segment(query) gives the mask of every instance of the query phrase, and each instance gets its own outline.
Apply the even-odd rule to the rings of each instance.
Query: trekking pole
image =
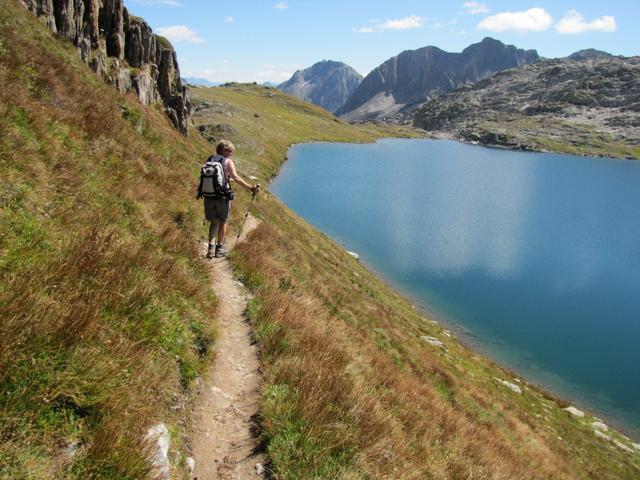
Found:
[[[257,193],[257,191],[256,191],[252,193],[252,197],[249,205],[246,212],[239,231],[236,240],[234,247],[234,248],[238,245],[241,234],[245,223],[248,217],[253,203],[256,197]]]

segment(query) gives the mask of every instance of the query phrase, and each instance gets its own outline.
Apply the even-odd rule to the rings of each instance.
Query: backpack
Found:
[[[233,198],[233,193],[231,190],[229,182],[225,174],[222,163],[223,157],[217,155],[209,157],[201,169],[200,180],[198,191],[199,196],[214,198],[225,198],[229,199]]]

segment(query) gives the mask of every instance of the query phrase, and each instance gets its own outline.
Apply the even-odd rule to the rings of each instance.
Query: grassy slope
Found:
[[[628,454],[593,434],[590,415],[579,421],[560,408],[567,405],[522,382],[524,394],[513,393],[494,378],[510,380],[514,376],[448,338],[442,327],[415,313],[410,304],[323,235],[304,223],[275,199],[263,196],[254,210],[264,221],[250,241],[231,257],[235,266],[256,294],[249,311],[265,362],[265,388],[262,407],[263,436],[273,469],[280,479],[317,478],[637,478],[640,454]],[[238,159],[241,172],[267,179],[278,169],[290,144],[314,139],[367,140],[360,129],[342,127],[318,109],[263,87],[239,86],[192,90],[193,99],[210,103],[211,107],[196,114],[197,124],[226,124],[236,128],[230,138],[239,146]],[[431,335],[444,341],[446,348],[430,347],[419,337]],[[628,445],[627,439],[611,434]]]
[[[178,421],[182,413],[169,407],[183,401],[213,338],[212,319],[216,301],[196,251],[197,221],[194,187],[199,164],[209,147],[198,135],[187,141],[174,130],[159,107],[145,111],[134,96],[121,97],[78,60],[76,50],[64,40],[56,39],[14,0],[6,0],[0,10],[0,290],[0,478],[84,478],[135,479],[147,476],[149,469],[140,440],[152,423],[166,421],[174,433],[173,459],[181,451]],[[79,442],[80,448],[73,464],[63,450]]]

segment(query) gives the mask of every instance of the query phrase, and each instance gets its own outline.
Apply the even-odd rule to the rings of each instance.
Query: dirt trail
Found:
[[[224,259],[212,259],[210,268],[213,285],[219,301],[218,316],[218,335],[215,348],[215,358],[211,369],[203,375],[201,391],[195,403],[191,441],[195,467],[192,478],[197,480],[230,479],[255,479],[264,478],[263,470],[264,460],[263,455],[256,452],[258,442],[252,432],[253,420],[259,409],[261,380],[256,346],[252,344],[250,328],[245,315],[249,292],[234,276],[228,261]],[[258,225],[258,221],[250,215],[244,227],[245,236]],[[235,239],[229,238],[227,243],[231,246]]]

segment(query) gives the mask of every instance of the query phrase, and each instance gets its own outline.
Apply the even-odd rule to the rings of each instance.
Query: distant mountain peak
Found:
[[[605,51],[590,48],[584,49],[574,52],[566,58],[573,60],[582,60],[598,58],[602,58],[613,57],[613,55]]]
[[[318,105],[329,111],[333,112],[342,106],[345,101],[361,81],[363,77],[350,66],[342,62],[331,60],[322,60],[303,70],[297,70],[289,80],[279,85],[278,88],[284,92]]]

